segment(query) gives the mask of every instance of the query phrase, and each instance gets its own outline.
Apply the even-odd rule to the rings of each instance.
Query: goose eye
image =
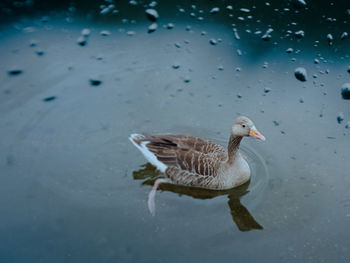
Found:
[[[243,124],[242,123],[242,127],[245,128],[247,126]]]

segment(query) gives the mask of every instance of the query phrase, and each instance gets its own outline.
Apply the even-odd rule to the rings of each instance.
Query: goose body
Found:
[[[227,150],[223,147],[212,142],[198,138],[190,136],[167,134],[148,135],[138,134],[132,134],[129,139],[143,154],[148,161],[167,176],[162,182],[168,182],[180,185],[220,190],[233,188],[247,182],[250,178],[250,169],[248,164],[238,150],[241,141],[244,136],[254,137],[261,140],[265,140],[265,137],[258,132],[252,121],[245,117],[241,116],[236,119],[232,127]]]

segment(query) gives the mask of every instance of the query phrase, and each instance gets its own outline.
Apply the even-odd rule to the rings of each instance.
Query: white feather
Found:
[[[161,172],[165,172],[165,171],[168,167],[163,163],[158,160],[155,154],[154,155],[151,151],[150,152],[146,146],[149,142],[150,141],[143,141],[140,146],[133,140],[137,137],[144,137],[143,135],[137,134],[131,134],[129,138],[129,139],[142,153],[147,160],[153,165],[157,167],[157,169],[161,171]]]

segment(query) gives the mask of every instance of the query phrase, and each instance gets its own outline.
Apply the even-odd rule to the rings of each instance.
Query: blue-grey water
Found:
[[[152,1],[113,1],[115,6],[104,15],[100,13],[111,1],[5,1],[0,6],[0,262],[307,262],[348,262],[350,258],[350,139],[350,101],[341,97],[342,84],[350,82],[350,37],[341,41],[342,32],[350,32],[350,5],[344,1],[303,1],[157,1],[155,8],[159,14],[156,32],[148,33],[148,28],[152,23],[144,13]],[[202,137],[226,146],[232,121],[240,114],[249,116],[268,140],[262,142],[247,138],[243,140],[241,149],[252,169],[252,180],[241,187],[227,191],[212,191],[166,185],[161,186],[156,198],[157,213],[153,218],[147,209],[147,198],[154,178],[159,175],[128,140],[129,133],[179,133]],[[294,72],[300,66],[306,70],[307,78],[304,83],[295,77]],[[89,29],[91,34],[82,37],[87,43],[83,47],[76,42],[84,29]],[[305,36],[300,39],[293,34],[302,29]],[[266,32],[270,35],[267,42],[261,38]],[[328,44],[327,34],[332,34],[333,42]],[[215,7],[221,8],[218,13],[209,13]],[[111,33],[104,36],[99,33],[104,29]],[[168,23],[175,27],[168,29]]]

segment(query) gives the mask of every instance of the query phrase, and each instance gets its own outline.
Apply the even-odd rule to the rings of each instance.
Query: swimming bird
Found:
[[[187,186],[219,190],[229,189],[241,185],[250,179],[250,169],[248,164],[239,151],[239,146],[243,137],[252,137],[264,141],[265,137],[257,130],[253,122],[248,117],[240,116],[234,122],[231,129],[230,136],[227,149],[215,143],[195,137],[182,135],[164,134],[149,135],[145,134],[132,134],[129,138],[132,143],[139,149],[147,160],[165,175],[165,178],[160,178],[155,181],[153,188],[149,195],[149,200],[148,204],[152,214],[154,211],[154,198],[156,190],[159,184],[164,182]]]

